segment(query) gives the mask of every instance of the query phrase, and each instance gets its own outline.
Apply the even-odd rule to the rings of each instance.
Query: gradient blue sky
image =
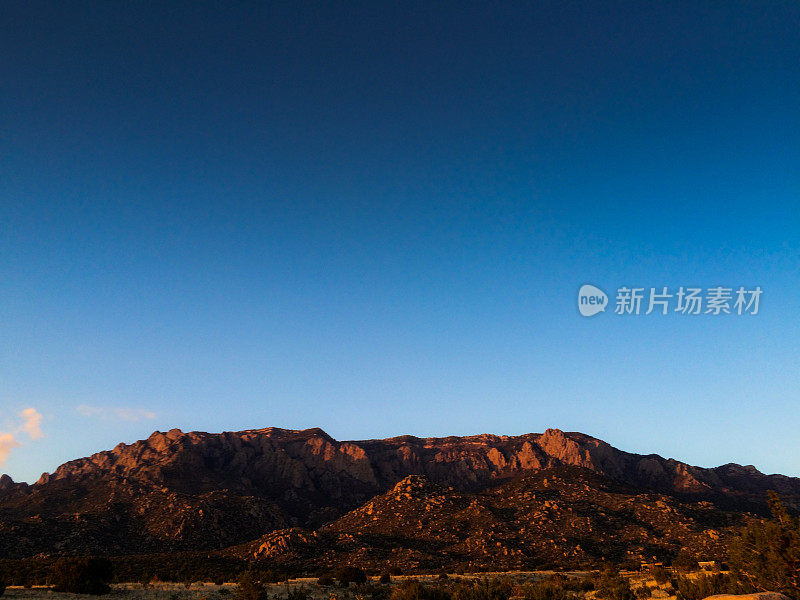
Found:
[[[67,460],[171,428],[215,431],[265,427],[322,427],[337,439],[542,431],[548,427],[584,431],[629,451],[654,452],[708,467],[733,461],[800,477],[800,4],[793,2],[292,3],[25,2],[4,2],[0,31],[0,429],[17,441],[0,470],[27,481]],[[764,292],[757,316],[579,316],[576,289],[589,281],[611,292],[620,286],[761,286]],[[40,412],[43,437],[35,439],[20,429],[23,408]]]

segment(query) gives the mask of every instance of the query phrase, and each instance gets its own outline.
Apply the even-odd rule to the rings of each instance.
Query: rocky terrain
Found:
[[[173,430],[64,464],[32,485],[14,483],[7,475],[0,478],[0,557],[21,557],[45,554],[117,554],[190,550],[214,550],[284,562],[334,564],[348,557],[421,568],[444,564],[524,566],[561,563],[589,564],[606,555],[617,559],[668,556],[682,545],[715,555],[744,512],[762,510],[767,489],[776,490],[792,508],[800,508],[800,479],[762,474],[753,468],[730,464],[708,470],[658,456],[630,454],[588,435],[555,430],[513,437],[488,435],[421,439],[408,436],[379,440],[338,442],[319,429],[296,431],[270,428],[217,434]]]
[[[607,559],[619,563],[672,559],[682,547],[711,559],[723,559],[735,525],[741,524],[741,515],[717,509],[711,502],[687,503],[662,494],[641,493],[580,467],[562,466],[547,469],[480,492],[461,491],[433,483],[426,476],[412,475],[400,481],[392,489],[316,531],[294,528],[272,532],[255,541],[230,550],[234,555],[304,566],[331,567],[344,562],[366,565],[376,571],[399,567],[406,571],[447,569],[480,570],[509,570],[548,566],[592,567]]]

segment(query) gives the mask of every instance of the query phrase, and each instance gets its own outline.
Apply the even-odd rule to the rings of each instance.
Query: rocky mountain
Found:
[[[370,501],[376,502],[398,485],[439,486],[442,505],[429,508],[442,531],[458,531],[453,516],[475,502],[493,514],[506,515],[523,496],[513,496],[518,481],[564,467],[578,467],[583,485],[600,495],[600,484],[622,486],[634,505],[650,493],[668,504],[677,502],[695,510],[701,500],[718,510],[760,510],[767,490],[777,490],[793,508],[800,508],[800,479],[760,473],[752,467],[728,465],[707,470],[655,455],[630,454],[590,436],[550,429],[541,434],[431,438],[405,436],[383,440],[337,441],[318,428],[300,431],[270,428],[217,434],[174,430],[64,464],[32,485],[14,483],[7,475],[0,479],[0,556],[28,556],[43,553],[100,553],[163,552],[194,549],[218,549],[247,542],[273,532],[290,531],[287,547],[298,546],[296,539],[306,538],[305,547],[322,547],[343,535],[354,535],[353,515],[361,515],[366,536],[373,517],[364,512]],[[509,527],[520,524],[510,517],[497,518]],[[491,494],[512,494],[506,502]],[[331,552],[341,552],[341,547],[333,544]],[[538,503],[529,508],[541,512]],[[585,553],[588,542],[579,543]]]
[[[274,531],[257,540],[227,551],[237,556],[268,560],[309,569],[331,568],[344,563],[356,563],[378,572],[396,566],[406,571],[447,569],[482,570],[509,570],[558,565],[577,567],[597,566],[605,560],[636,562],[644,560],[670,560],[683,547],[709,559],[723,559],[734,528],[743,522],[740,514],[719,510],[711,502],[686,503],[666,495],[640,492],[581,467],[557,466],[474,493],[437,485],[424,476],[410,475],[390,490],[314,532],[298,528]]]

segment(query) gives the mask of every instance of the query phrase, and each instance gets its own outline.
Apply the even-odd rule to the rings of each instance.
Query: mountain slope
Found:
[[[308,569],[329,568],[352,562],[376,571],[398,566],[406,571],[439,569],[492,570],[528,569],[546,566],[596,567],[605,560],[637,562],[643,560],[671,560],[682,547],[709,559],[722,559],[735,527],[741,524],[742,515],[718,510],[710,502],[686,503],[662,494],[642,493],[581,467],[563,466],[549,468],[479,492],[460,491],[435,484],[425,477],[412,474],[390,490],[315,532],[296,528],[272,532],[257,540],[229,551],[235,556],[269,560]]]
[[[365,504],[410,475],[424,476],[428,484],[453,488],[453,493],[477,493],[547,469],[571,466],[627,486],[634,493],[657,493],[685,500],[708,500],[725,509],[759,509],[768,488],[781,492],[791,507],[800,508],[800,479],[759,473],[755,468],[731,465],[706,470],[655,455],[645,456],[623,452],[598,439],[579,433],[565,433],[555,429],[513,437],[489,435],[421,439],[409,436],[378,440],[338,442],[319,429],[298,431],[272,428],[215,434],[174,430],[67,463],[30,486],[0,477],[0,556],[23,556],[45,552],[130,552],[220,548],[253,539],[267,532],[294,527],[316,529]]]

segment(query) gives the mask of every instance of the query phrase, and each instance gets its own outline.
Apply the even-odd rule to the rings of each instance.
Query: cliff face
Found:
[[[722,507],[751,508],[762,504],[768,488],[783,494],[791,506],[800,507],[800,479],[762,474],[753,468],[731,465],[706,470],[655,455],[645,456],[623,452],[594,437],[552,429],[514,437],[489,435],[424,439],[408,436],[379,440],[338,442],[319,429],[298,431],[270,428],[217,434],[174,430],[154,433],[147,439],[67,463],[30,486],[14,483],[7,477],[0,478],[0,531],[7,542],[0,555],[111,547],[118,552],[220,547],[249,540],[273,530],[290,527],[317,528],[364,504],[410,475],[425,476],[431,483],[465,492],[475,492],[502,484],[520,476],[562,466],[578,467],[640,490],[713,501]]]

